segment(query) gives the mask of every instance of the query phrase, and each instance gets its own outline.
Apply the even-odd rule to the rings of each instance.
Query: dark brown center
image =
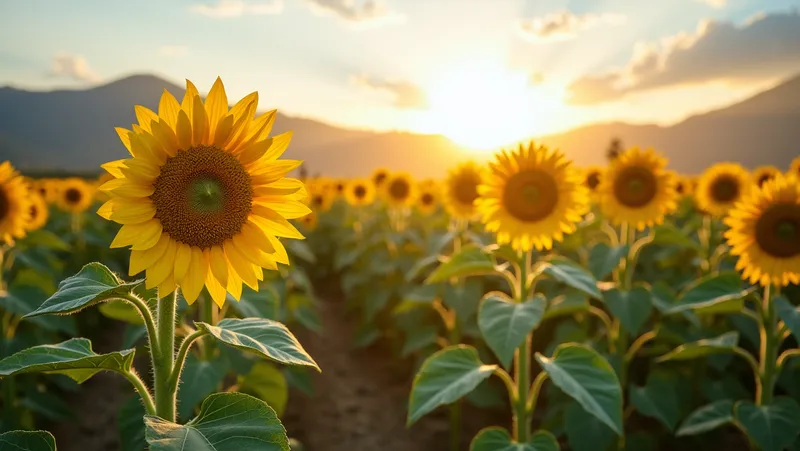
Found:
[[[800,255],[800,204],[774,204],[763,212],[756,223],[755,232],[756,241],[763,251],[776,258],[789,258]]]
[[[37,217],[38,213],[38,209],[35,204],[32,204],[30,207],[29,211],[30,217],[31,220],[35,220]]]
[[[317,194],[313,196],[313,204],[318,207],[323,205],[324,203],[324,196]]]
[[[383,172],[379,172],[374,175],[373,179],[374,185],[379,186],[385,181],[387,177],[387,173]]]
[[[345,187],[346,186],[342,183],[337,183],[335,187],[337,193],[342,193]]]
[[[429,205],[433,204],[434,200],[434,196],[432,194],[428,193],[424,193],[421,197],[421,201],[423,205],[429,206]]]
[[[521,221],[532,222],[541,220],[553,212],[558,202],[559,196],[558,187],[556,182],[551,175],[542,171],[533,170],[514,174],[507,182],[503,195],[503,205],[510,214]]]
[[[357,199],[361,199],[365,197],[366,195],[366,189],[363,185],[358,185],[354,188],[353,193]]]
[[[45,197],[47,193],[47,189],[44,187],[39,187],[38,190],[41,196]]]
[[[391,181],[389,188],[389,193],[392,198],[396,200],[405,200],[409,196],[410,192],[410,187],[408,183],[404,178],[398,178]]]
[[[10,203],[7,195],[5,191],[1,185],[0,188],[0,221],[4,220],[9,212],[10,208]]]
[[[235,156],[214,146],[200,146],[178,151],[176,156],[168,158],[154,184],[155,192],[150,196],[156,208],[156,216],[160,221],[164,231],[177,241],[203,249],[218,245],[238,234],[247,220],[252,206],[253,192],[250,176]]]
[[[477,174],[469,173],[465,173],[457,178],[454,184],[454,196],[457,201],[462,204],[472,206],[478,197],[478,193],[477,188],[481,181],[479,176]]]
[[[759,187],[762,187],[764,183],[765,183],[770,180],[774,177],[774,173],[765,172],[767,173],[764,173],[758,178],[757,183]]]
[[[623,169],[614,181],[614,195],[621,204],[631,208],[640,208],[649,204],[655,197],[657,193],[657,180],[652,171],[643,167],[634,166]]]
[[[600,182],[600,174],[597,172],[592,172],[587,176],[586,180],[586,184],[590,190],[594,191],[596,189]]]
[[[65,199],[68,204],[78,204],[82,198],[82,194],[80,190],[76,188],[69,188],[64,192]]]
[[[722,175],[713,180],[710,186],[710,194],[714,201],[721,203],[729,203],[734,201],[738,198],[740,190],[738,180],[734,177],[730,175]]]
[[[684,194],[685,190],[685,187],[684,182],[680,181],[676,183],[676,192],[679,194]]]

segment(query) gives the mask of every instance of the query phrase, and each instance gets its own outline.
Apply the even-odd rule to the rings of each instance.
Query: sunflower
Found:
[[[90,207],[94,199],[95,190],[94,186],[82,179],[73,177],[65,179],[58,184],[58,193],[57,204],[64,211],[72,213],[82,213]]]
[[[484,172],[481,167],[473,162],[467,162],[456,167],[449,172],[444,184],[444,189],[445,205],[449,213],[453,216],[465,219],[470,219],[474,217],[476,213],[476,209],[474,203],[478,196],[478,187],[482,182]]]
[[[611,163],[598,188],[601,207],[605,215],[617,224],[627,223],[639,230],[661,223],[665,215],[677,209],[677,193],[675,189],[675,174],[665,170],[667,161],[651,149],[644,150],[633,148],[622,153]]]
[[[800,180],[794,175],[779,175],[765,183],[760,189],[756,189],[737,203],[724,222],[731,228],[724,233],[733,255],[740,257],[735,267],[742,272],[742,277],[754,284],[786,286],[790,283],[800,284]]]
[[[695,182],[689,177],[685,176],[677,176],[675,183],[675,191],[680,197],[684,197],[691,196],[694,191],[695,186]]]
[[[299,219],[305,229],[309,231],[316,229],[318,222],[318,216],[316,212],[313,211]]]
[[[384,183],[389,177],[390,172],[386,169],[382,168],[378,168],[372,173],[371,179],[373,183],[376,188],[381,188]]]
[[[712,215],[721,217],[726,215],[736,202],[747,195],[752,183],[751,177],[743,167],[736,163],[717,163],[706,170],[700,179],[695,193],[698,205],[703,210]]]
[[[439,191],[435,183],[426,182],[428,183],[420,183],[418,188],[417,207],[420,212],[426,215],[430,214],[436,211],[440,200]]]
[[[777,175],[782,173],[777,167],[769,165],[765,166],[760,166],[754,169],[752,173],[752,179],[755,184],[760,187],[766,182],[770,180]]]
[[[30,198],[28,194],[28,186],[24,183],[24,179],[18,174],[9,162],[5,161],[0,166],[0,241],[10,244],[14,243],[14,238],[23,238],[26,233],[26,227],[30,220]]]
[[[26,226],[27,230],[31,231],[40,229],[46,224],[49,217],[49,212],[47,204],[38,191],[34,189],[29,189],[28,196],[30,201],[29,214],[29,221]]]
[[[343,196],[348,183],[347,180],[343,179],[336,179],[332,184],[332,188],[336,196]]]
[[[374,201],[375,195],[375,188],[371,181],[367,179],[354,179],[349,182],[345,190],[345,197],[348,203],[353,206],[361,206],[370,204]]]
[[[587,188],[589,192],[593,194],[596,193],[603,175],[603,168],[597,166],[593,166],[588,168],[583,172],[584,180],[584,184]]]
[[[799,156],[795,158],[794,158],[790,164],[789,170],[789,174],[792,174],[798,177],[800,177],[800,156]]]
[[[189,80],[181,104],[167,90],[162,95],[157,114],[141,106],[134,107],[138,121],[130,130],[118,128],[118,135],[133,157],[102,165],[115,178],[101,187],[113,197],[98,210],[98,215],[123,225],[110,247],[131,247],[130,276],[146,270],[146,288],[158,287],[162,297],[180,287],[187,301],[193,304],[205,285],[215,303],[222,306],[228,291],[236,300],[240,298],[243,283],[255,290],[264,276],[262,268],[277,269],[277,263],[289,264],[285,249],[277,237],[302,239],[300,232],[286,220],[305,216],[311,210],[300,201],[307,196],[303,182],[284,177],[302,163],[295,160],[278,160],[289,144],[291,132],[268,138],[276,116],[275,109],[255,118],[258,96],[254,91],[230,108],[222,81],[217,78],[204,103],[195,87]]]
[[[48,179],[39,179],[35,181],[32,185],[35,191],[48,203],[53,203],[57,202],[58,198],[58,183],[56,180],[47,178]]]
[[[330,185],[328,184],[316,183],[318,184],[313,184],[308,187],[309,195],[307,201],[308,205],[315,211],[322,212],[329,210],[334,201],[335,194]]]
[[[514,249],[525,251],[535,248],[540,250],[551,249],[553,242],[562,241],[565,233],[572,233],[588,207],[588,194],[582,183],[582,178],[561,152],[542,146],[535,146],[532,141],[527,148],[521,145],[517,151],[504,151],[497,155],[495,161],[489,164],[490,172],[478,189],[479,197],[475,203],[487,230],[496,233],[498,244],[510,243]]]
[[[382,185],[385,197],[391,206],[410,206],[414,201],[416,197],[416,187],[411,176],[406,173],[396,173],[389,176],[387,180]]]

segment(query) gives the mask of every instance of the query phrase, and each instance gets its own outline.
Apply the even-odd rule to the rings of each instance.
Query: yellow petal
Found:
[[[289,265],[289,261],[288,254],[285,248],[278,238],[272,235],[267,235],[267,236],[275,251],[273,255],[277,262],[282,264]]]
[[[162,256],[151,266],[146,269],[146,288],[149,289],[156,287],[166,280],[173,272],[177,247],[177,243],[171,239],[168,242],[167,247]]]
[[[148,162],[157,166],[163,165],[166,160],[166,155],[165,153],[159,144],[149,133],[142,131],[141,133],[135,134],[131,134],[130,139],[131,140],[132,152],[135,156],[137,160],[143,160]]]
[[[275,250],[268,238],[267,234],[256,224],[248,221],[242,227],[240,233],[249,244],[257,249],[259,249],[268,254],[273,254]]]
[[[206,279],[205,283],[206,287],[214,302],[221,308],[224,304],[226,296],[226,287],[221,284],[213,275],[212,271],[208,271],[206,275]]]
[[[228,279],[227,290],[236,301],[238,301],[241,299],[242,289],[242,280],[235,271],[230,271]]]
[[[246,167],[251,164],[256,162],[266,154],[272,144],[273,138],[269,138],[264,140],[253,143],[242,148],[238,156],[239,162]]]
[[[132,132],[124,128],[118,127],[114,127],[121,141],[128,151],[131,152],[131,146],[129,137],[128,135]],[[134,155],[131,153],[132,156],[136,156]]]
[[[121,224],[135,224],[142,223],[151,219],[155,216],[155,205],[148,199],[140,199],[132,200],[124,198],[114,198],[105,204],[111,203],[111,213],[107,218]]]
[[[299,239],[304,239],[303,235],[290,223],[284,218],[277,213],[265,207],[253,204],[251,211],[250,220],[263,229],[267,235],[271,234],[279,237],[283,237]]]
[[[155,218],[140,224],[129,224],[123,225],[109,247],[114,248],[132,246],[132,250],[146,250],[151,248],[157,244],[160,239],[162,232],[162,226],[160,221]]]
[[[148,184],[153,183],[160,173],[160,168],[156,165],[138,158],[133,158],[124,160],[124,164],[119,168],[125,177],[133,181]]]
[[[158,294],[159,298],[163,298],[174,292],[177,286],[174,280],[174,276],[171,272],[166,279],[158,286]]]
[[[154,190],[154,185],[140,184],[128,180],[124,178],[118,178],[110,180],[99,187],[99,190],[113,194],[120,197],[135,198],[140,198],[147,197],[153,194]]]
[[[177,137],[173,129],[169,127],[165,121],[161,120],[157,122],[150,123],[153,130],[153,137],[159,144],[165,154],[170,157],[175,156],[178,148]]]
[[[250,262],[261,267],[272,269],[278,269],[275,260],[267,254],[261,251],[257,248],[253,248],[243,236],[240,233],[232,238],[233,245],[242,257],[246,258]]]
[[[288,147],[290,142],[293,135],[293,131],[290,131],[285,133],[278,135],[272,138],[273,141],[271,146],[267,152],[262,156],[261,160],[275,160],[281,156],[285,152]]]
[[[257,290],[258,282],[254,269],[254,265],[247,260],[236,248],[231,240],[226,240],[223,244],[225,253],[232,268],[241,277],[242,281],[252,289]]]
[[[206,98],[205,109],[208,119],[208,127],[211,134],[210,138],[213,143],[214,138],[213,134],[216,130],[219,122],[228,112],[228,102],[224,86],[220,78],[218,76]]]
[[[243,114],[238,117],[238,119],[235,117],[233,128],[230,137],[224,146],[226,150],[235,154],[239,151],[242,143],[252,123],[252,119],[255,113],[256,103],[254,101],[248,105]]]
[[[275,121],[277,110],[271,110],[254,119],[246,137],[246,144],[247,144],[266,139],[269,135]]]
[[[195,145],[200,144],[206,144],[210,143],[208,135],[209,135],[209,126],[208,119],[201,99],[199,96],[194,98],[193,115],[192,127],[193,131],[193,142]]]
[[[172,94],[165,89],[159,102],[158,111],[158,116],[162,119],[173,129],[176,128],[178,112],[180,109],[180,105]]]
[[[207,257],[211,271],[220,284],[227,285],[228,262],[221,246],[212,246],[211,248],[204,251]]]
[[[158,116],[154,112],[149,109],[145,107],[140,105],[134,106],[135,112],[139,126],[146,131],[150,133],[150,123],[158,120]]]
[[[214,136],[213,140],[213,144],[219,147],[223,147],[225,142],[227,142],[230,137],[232,131],[233,125],[233,115],[227,114],[220,120],[217,126]]]
[[[191,123],[192,122],[193,116],[193,112],[194,98],[199,97],[199,93],[196,87],[191,81],[187,79],[186,82],[186,87],[185,94],[182,100],[181,105],[181,110],[186,112]]]
[[[191,304],[196,300],[203,288],[208,270],[208,263],[202,251],[197,247],[191,247],[191,258],[189,267],[180,283],[183,294],[188,303]]]
[[[295,160],[281,159],[283,160],[270,161],[266,162],[257,169],[251,172],[251,178],[253,185],[265,185],[273,183],[279,180],[288,173],[300,166],[304,162],[301,160]]]
[[[174,274],[176,282],[180,283],[183,281],[184,277],[189,269],[192,255],[191,247],[184,243],[177,243],[178,247],[176,252]]]
[[[270,196],[266,197],[261,197],[254,199],[253,203],[266,207],[287,219],[295,219],[304,217],[312,212],[310,208],[302,202],[294,200],[287,200],[286,197]]]
[[[297,193],[302,190],[305,191],[305,186],[303,182],[297,179],[289,178],[283,178],[267,185],[257,187],[256,190],[264,194],[257,194],[257,196],[264,195],[262,196],[277,195],[288,195]]]
[[[176,135],[178,148],[182,150],[188,150],[192,145],[192,137],[193,133],[190,119],[185,110],[181,109],[178,114],[177,122]]]
[[[251,103],[255,103],[257,106],[258,100],[258,92],[252,92],[238,101],[231,109],[229,113],[233,116],[234,123],[238,122],[239,118],[247,111]]]
[[[163,232],[157,244],[151,248],[143,251],[132,251],[131,254],[129,269],[129,275],[132,276],[150,267],[164,254],[171,240],[168,234],[164,233]]]
[[[102,168],[115,177],[119,178],[124,176],[120,168],[124,165],[124,160],[118,160],[105,163],[100,166]]]

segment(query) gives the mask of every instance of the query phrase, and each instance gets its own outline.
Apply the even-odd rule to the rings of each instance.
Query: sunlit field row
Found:
[[[569,151],[530,143],[498,151],[488,164],[462,163],[438,180],[421,180],[386,167],[360,178],[294,178],[302,162],[284,158],[292,133],[270,136],[275,110],[256,116],[257,96],[249,95],[231,107],[219,79],[204,101],[190,82],[181,102],[166,91],[156,111],[136,106],[137,125],[116,130],[131,157],[107,163],[99,179],[26,177],[6,162],[0,166],[0,307],[1,449],[56,450],[49,427],[78,415],[63,399],[100,371],[116,372],[130,387],[118,416],[123,450],[275,450],[304,449],[281,420],[296,395],[314,399],[314,373],[327,371],[294,335],[326,334],[320,305],[332,298],[359,325],[350,343],[353,348],[379,347],[391,359],[410,362],[414,369],[405,415],[409,435],[428,414],[447,412],[450,440],[440,449],[484,451],[727,449],[800,450],[800,349],[800,157],[787,168],[763,167],[750,170],[732,162],[720,162],[698,174],[674,174],[659,151],[642,147],[609,154],[607,167],[578,167],[566,157]],[[462,424],[466,408],[504,412],[497,424],[464,441]],[[98,345],[106,331],[124,328],[122,351]]]

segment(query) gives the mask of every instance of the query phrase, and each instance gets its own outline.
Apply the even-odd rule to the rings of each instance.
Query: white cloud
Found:
[[[207,4],[197,4],[190,7],[191,11],[208,17],[217,18],[227,18],[238,17],[246,15],[269,15],[282,13],[283,7],[283,0],[257,1],[231,0],[219,0],[216,4],[211,5]]]
[[[351,77],[352,81],[355,85],[369,89],[389,93],[394,97],[393,105],[399,109],[426,109],[428,106],[428,101],[425,92],[418,86],[406,81],[383,80],[365,75]]]
[[[160,54],[170,57],[180,57],[188,55],[188,47],[184,45],[164,45],[159,48]]]
[[[579,32],[587,30],[602,24],[615,26],[624,24],[627,19],[624,15],[612,13],[595,14],[591,13],[580,15],[576,15],[566,9],[548,14],[544,16],[520,20],[517,24],[517,31],[524,38],[531,41],[565,40],[575,38]]]
[[[722,8],[727,5],[727,0],[698,0],[712,7],[717,8]]]
[[[79,81],[95,82],[101,79],[89,66],[86,60],[83,56],[70,54],[62,52],[54,56],[51,63],[51,70],[48,74],[55,77],[64,77]]]
[[[355,0],[307,0],[311,6],[313,10],[325,14],[325,13],[334,15],[345,21],[359,25],[372,25],[372,26],[403,22],[405,20],[405,16],[390,9],[380,0],[366,0],[358,2]]]

